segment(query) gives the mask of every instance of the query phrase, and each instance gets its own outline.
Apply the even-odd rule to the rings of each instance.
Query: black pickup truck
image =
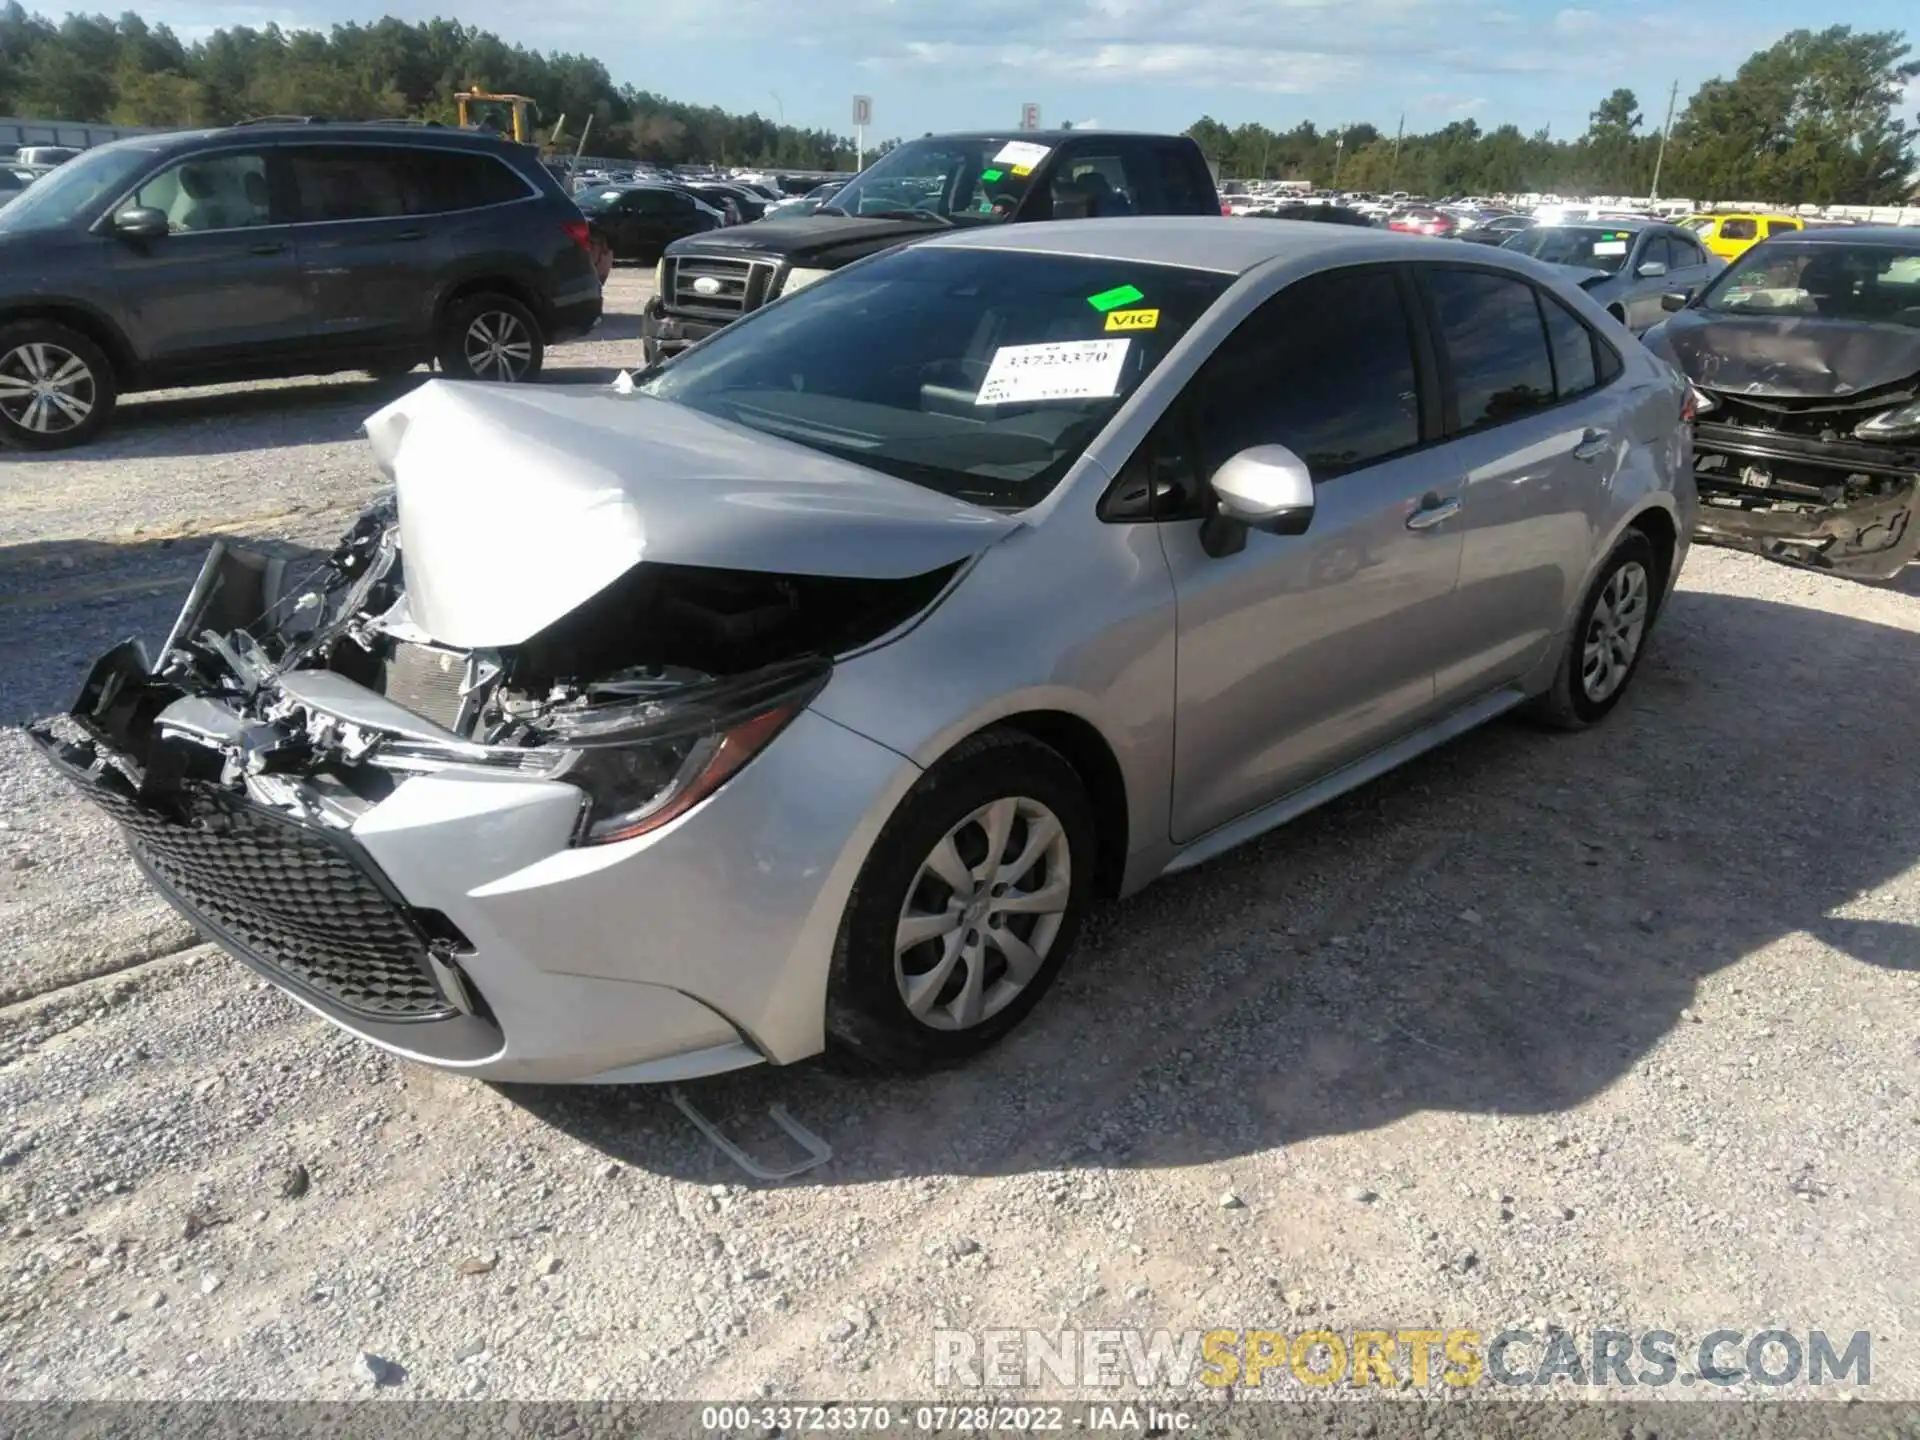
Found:
[[[1209,166],[1196,143],[1188,137],[1104,131],[1007,131],[929,136],[899,145],[863,171],[814,215],[787,220],[767,220],[686,237],[668,246],[656,272],[656,294],[642,313],[642,338],[647,364],[677,353],[768,302],[867,255],[959,226],[1144,214],[1221,215],[1222,207]]]

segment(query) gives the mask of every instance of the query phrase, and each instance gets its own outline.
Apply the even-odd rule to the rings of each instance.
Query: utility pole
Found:
[[[1390,164],[1390,171],[1386,189],[1390,195],[1393,189],[1394,182],[1397,177],[1397,164],[1404,132],[1404,111],[1399,117]]]
[[[1261,172],[1260,178],[1264,181],[1268,175],[1268,164],[1272,135],[1269,130],[1263,143],[1263,150]]]
[[[1337,192],[1339,188],[1338,184],[1344,149],[1345,128],[1344,124],[1336,137],[1335,143],[1336,149],[1336,157],[1332,180],[1330,188]]]
[[[1678,80],[1675,80],[1670,90],[1669,105],[1665,122],[1662,128],[1651,188],[1650,200],[1657,201],[1659,197],[1659,184],[1675,106],[1677,101]]]

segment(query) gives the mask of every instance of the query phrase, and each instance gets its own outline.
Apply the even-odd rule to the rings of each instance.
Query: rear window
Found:
[[[728,327],[693,350],[647,373],[640,391],[978,504],[1015,511],[1036,503],[1054,487],[1127,398],[1232,281],[1217,273],[1093,258],[933,246],[904,249],[836,274]]]
[[[1751,239],[1757,237],[1757,226],[1755,220],[1733,218],[1720,221],[1719,237],[1723,239]]]

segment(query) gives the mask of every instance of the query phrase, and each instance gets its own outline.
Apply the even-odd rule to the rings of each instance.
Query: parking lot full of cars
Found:
[[[557,172],[528,147],[459,129],[275,122],[120,141],[63,159],[0,208],[0,605],[8,610],[5,870],[0,1072],[13,1080],[0,1202],[0,1384],[19,1393],[715,1394],[920,1386],[924,1333],[973,1307],[1042,1318],[976,1272],[1019,1267],[1047,1312],[1182,1324],[1213,1305],[1516,1316],[1636,1305],[1764,1308],[1773,1274],[1860,1301],[1877,1333],[1906,1334],[1906,1281],[1876,1290],[1754,1197],[1812,1195],[1878,1236],[1878,1273],[1920,1256],[1893,1216],[1912,1195],[1914,800],[1906,776],[1920,607],[1920,229],[1791,227],[1727,256],[1739,224],[1402,196],[1221,192],[1190,138],[1113,131],[981,131],[907,141],[852,178]],[[741,1186],[725,1135],[778,1096],[811,1158],[788,1184]],[[1641,1240],[1732,1213],[1744,1259],[1676,1282]],[[1836,1066],[1882,1102],[1840,1131],[1744,1087],[1817,1097]],[[1687,1138],[1631,1139],[1657,1099]],[[374,1293],[359,1248],[416,1280]],[[729,1226],[747,1213],[790,1238],[783,1252]],[[163,1093],[206,1100],[194,1118],[159,1124]],[[532,1350],[564,1328],[576,1357]]]

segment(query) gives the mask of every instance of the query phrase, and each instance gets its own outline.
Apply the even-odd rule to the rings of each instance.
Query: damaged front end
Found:
[[[1696,384],[1695,456],[1700,506],[1696,535],[1704,541],[1749,551],[1785,563],[1860,580],[1890,580],[1920,553],[1920,406],[1913,383],[1847,397],[1782,397],[1709,389]]]
[[[380,1039],[423,1021],[468,1027],[470,1041],[438,1045],[438,1053],[487,1054],[498,1026],[462,961],[473,946],[430,896],[403,896],[355,838],[355,828],[409,780],[429,773],[562,784],[579,792],[574,847],[630,841],[683,817],[764,749],[825,685],[836,657],[906,626],[954,581],[960,562],[909,579],[837,579],[642,562],[560,619],[510,647],[464,649],[435,639],[411,615],[395,509],[370,510],[317,570],[297,558],[217,542],[157,658],[129,640],[97,661],[70,713],[28,727],[43,754],[123,826],[139,865],[173,904],[242,960],[332,1017]]]

